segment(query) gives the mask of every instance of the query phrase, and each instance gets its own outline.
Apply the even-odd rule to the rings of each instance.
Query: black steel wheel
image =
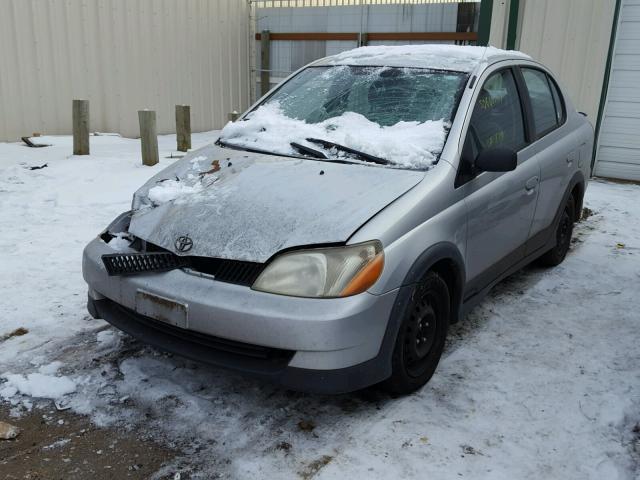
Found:
[[[557,266],[564,260],[569,250],[571,243],[575,214],[575,200],[571,194],[562,213],[555,233],[556,237],[556,246],[544,254],[540,259],[541,263],[547,266]]]
[[[392,358],[392,375],[385,383],[385,387],[393,393],[404,394],[414,391],[422,386],[432,377],[441,356],[444,346],[450,318],[450,294],[446,283],[436,272],[429,272],[424,279],[414,290],[411,301],[399,328]]]

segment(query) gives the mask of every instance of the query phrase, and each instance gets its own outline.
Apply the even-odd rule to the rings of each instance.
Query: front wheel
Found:
[[[440,359],[444,346],[449,323],[450,311],[450,294],[446,283],[436,272],[429,272],[424,279],[414,290],[410,304],[399,328],[392,357],[392,376],[384,382],[385,388],[395,394],[405,394],[415,391],[427,383],[434,373]]]
[[[555,233],[556,237],[556,246],[540,257],[540,261],[543,265],[550,266],[557,266],[563,261],[570,247],[573,229],[575,214],[575,201],[572,194],[570,195],[563,211]]]

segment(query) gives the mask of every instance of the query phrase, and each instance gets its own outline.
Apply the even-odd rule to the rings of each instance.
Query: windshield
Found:
[[[362,158],[342,149],[330,147],[332,143],[387,160],[393,165],[404,167],[426,169],[435,163],[441,151],[467,75],[459,73],[413,68],[354,66],[308,67],[285,83],[240,122],[229,124],[223,129],[220,140],[230,145],[263,150],[279,154],[300,155],[300,145],[322,150],[328,158]],[[317,142],[308,142],[309,138],[327,141],[319,147]]]

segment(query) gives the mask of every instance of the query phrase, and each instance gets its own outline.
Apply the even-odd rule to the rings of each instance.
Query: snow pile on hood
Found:
[[[441,45],[436,44],[426,45],[374,46],[366,46],[346,51],[330,57],[320,63],[325,63],[329,65],[375,65],[415,67],[469,72],[475,68],[482,60],[497,56],[506,55],[530,59],[528,55],[518,51],[507,51],[492,47]]]
[[[447,123],[443,120],[419,122],[399,122],[391,126],[382,126],[369,120],[361,114],[348,112],[316,124],[312,124],[285,116],[277,103],[262,105],[245,120],[227,124],[222,131],[220,139],[233,145],[285,154],[300,154],[290,146],[290,142],[297,142],[322,151],[322,147],[316,144],[307,142],[305,138],[316,138],[331,141],[376,156],[387,159],[401,166],[413,168],[428,168],[437,160],[437,156],[445,144]],[[331,158],[344,154],[335,152],[326,152]]]
[[[148,195],[149,200],[155,205],[159,205],[185,196],[201,192],[203,188],[202,182],[198,181],[195,176],[190,175],[186,182],[177,179],[173,180],[169,179],[162,182],[149,190]]]

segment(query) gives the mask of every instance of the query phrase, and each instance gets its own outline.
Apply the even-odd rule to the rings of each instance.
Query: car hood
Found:
[[[423,172],[354,164],[335,163],[239,151],[212,145],[193,152],[149,180],[134,196],[132,217],[129,230],[134,235],[177,254],[263,262],[281,250],[296,246],[345,242],[360,226],[391,202],[416,185],[425,176]],[[189,236],[191,249],[180,251],[176,246],[177,238]]]

